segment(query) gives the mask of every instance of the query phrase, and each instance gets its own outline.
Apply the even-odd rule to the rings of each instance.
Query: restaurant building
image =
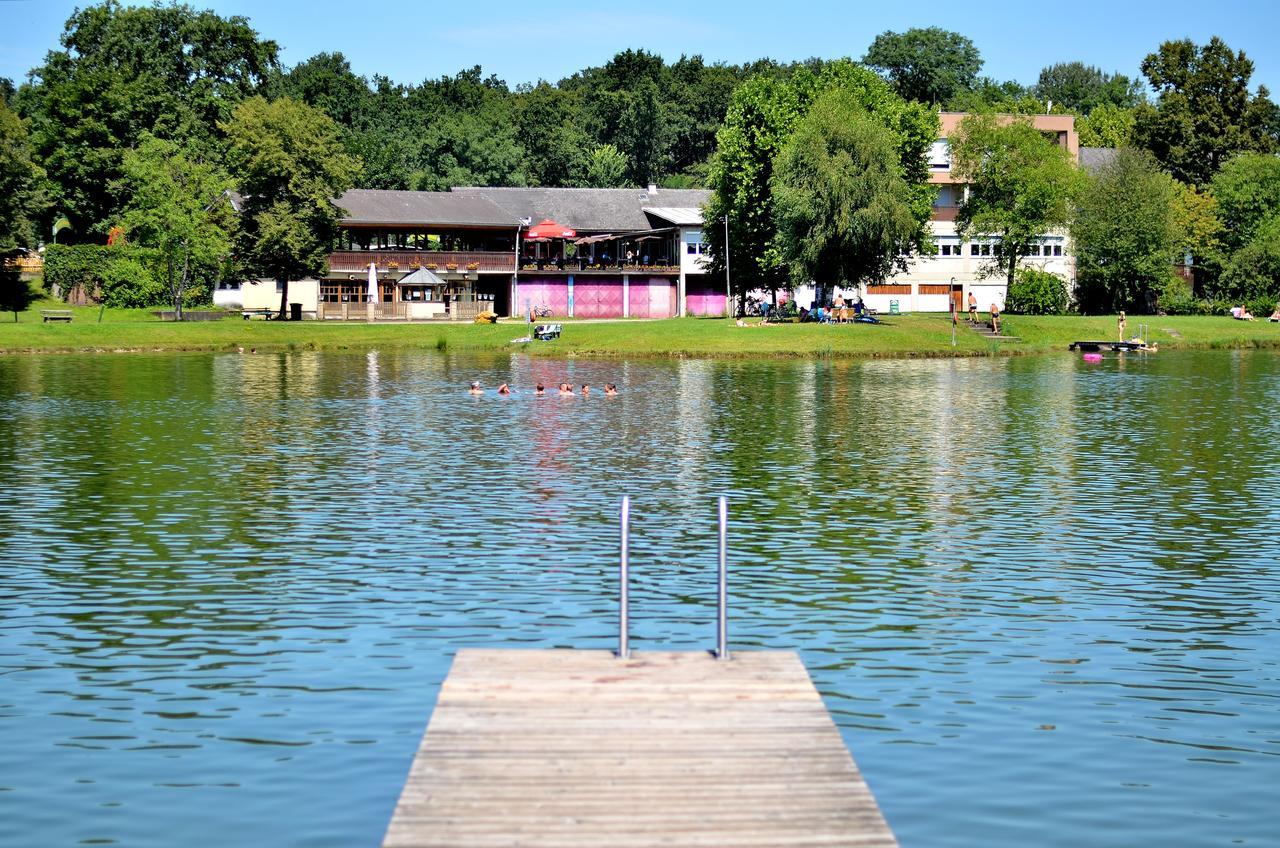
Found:
[[[723,314],[727,303],[723,279],[712,279],[705,270],[701,210],[710,192],[649,188],[645,189],[529,188],[458,188],[445,192],[349,190],[336,203],[344,210],[339,241],[329,258],[328,271],[318,283],[318,319],[468,319],[485,310],[508,316],[603,318]]]

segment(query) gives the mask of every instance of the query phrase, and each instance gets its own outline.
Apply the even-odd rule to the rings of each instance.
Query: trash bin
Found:
[[[290,303],[290,321],[298,321],[302,320],[302,303]]]

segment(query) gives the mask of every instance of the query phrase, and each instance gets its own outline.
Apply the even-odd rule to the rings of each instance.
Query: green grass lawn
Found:
[[[840,357],[969,356],[1065,351],[1071,340],[1115,338],[1116,328],[1114,316],[1005,317],[1005,333],[1020,337],[1020,342],[993,342],[960,324],[953,347],[950,321],[947,315],[925,314],[885,317],[883,325],[784,325],[740,327],[726,319],[676,319],[659,321],[565,322],[563,339],[515,346],[511,341],[526,334],[526,325],[518,320],[489,326],[466,323],[398,324],[391,323],[243,321],[237,316],[214,322],[175,323],[158,321],[149,310],[103,310],[96,307],[73,308],[73,322],[41,324],[40,308],[67,308],[64,303],[37,303],[12,322],[12,313],[0,313],[0,352],[204,350],[415,348],[486,351],[520,350],[543,356]],[[1227,317],[1131,317],[1126,335],[1133,337],[1144,322],[1150,326],[1149,337],[1163,349],[1280,347],[1280,324],[1235,321]]]

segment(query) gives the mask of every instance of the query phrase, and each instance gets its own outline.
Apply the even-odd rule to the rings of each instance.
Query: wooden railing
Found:
[[[545,260],[541,263],[526,262],[521,265],[521,274],[561,273],[566,274],[628,274],[649,275],[680,274],[680,265],[650,265],[624,264],[620,266],[614,264],[598,265],[581,264],[574,260],[566,260],[561,267],[559,263]]]
[[[457,271],[477,270],[481,272],[511,272],[515,269],[514,253],[494,251],[456,251],[373,250],[369,251],[336,251],[330,254],[330,271],[357,272],[366,270],[370,262],[376,262],[379,270],[387,270],[394,262],[400,272],[407,273],[418,267],[426,267],[438,273]],[[479,267],[473,269],[467,267],[473,264]],[[456,265],[453,269],[447,268],[449,264]]]

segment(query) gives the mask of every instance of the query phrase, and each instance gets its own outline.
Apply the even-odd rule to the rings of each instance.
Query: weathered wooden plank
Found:
[[[722,663],[704,653],[640,653],[623,662],[607,651],[518,651],[464,650],[456,656],[384,840],[385,848],[512,848],[601,848],[742,846],[746,848],[851,846],[883,848],[897,844],[797,655],[787,652],[743,652]]]

